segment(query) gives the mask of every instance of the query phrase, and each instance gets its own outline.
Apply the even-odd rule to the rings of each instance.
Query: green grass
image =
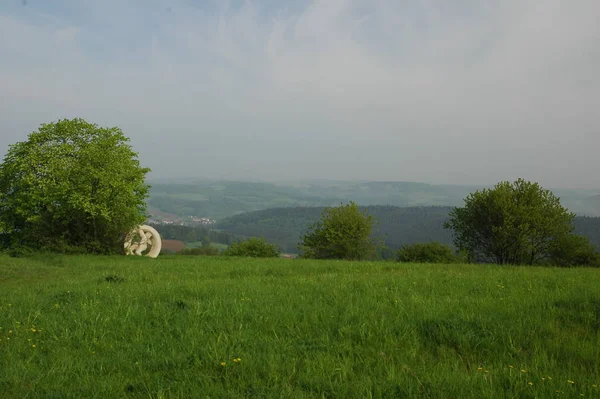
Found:
[[[155,259],[131,257],[91,257],[11,258],[0,255],[0,397],[17,398],[207,397],[216,398],[519,398],[600,397],[600,349],[600,270],[452,265],[408,265],[392,263],[327,262],[277,259],[266,260],[165,256]]]

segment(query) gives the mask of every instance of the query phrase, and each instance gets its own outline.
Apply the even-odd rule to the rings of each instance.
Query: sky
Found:
[[[598,0],[202,0],[1,0],[0,5],[0,156],[4,156],[10,144],[24,140],[42,124],[65,118],[80,117],[104,127],[120,126],[144,165],[152,169],[151,178],[191,177],[282,181],[303,179],[415,181],[439,184],[489,184],[521,177],[554,188],[600,188],[600,29]]]

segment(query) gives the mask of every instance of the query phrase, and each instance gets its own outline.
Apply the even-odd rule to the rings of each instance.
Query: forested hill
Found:
[[[394,250],[405,244],[436,241],[448,244],[452,244],[452,236],[451,231],[444,229],[443,225],[452,207],[433,206],[417,207],[374,206],[362,207],[377,220],[376,236],[384,237],[386,246]],[[292,207],[288,208],[276,208],[246,213],[227,218],[218,223],[217,228],[221,231],[244,237],[263,236],[270,241],[278,244],[286,252],[296,253],[300,236],[308,229],[311,224],[319,220],[323,207]],[[600,217],[582,217],[578,216],[575,220],[575,232],[587,237],[600,250]]]

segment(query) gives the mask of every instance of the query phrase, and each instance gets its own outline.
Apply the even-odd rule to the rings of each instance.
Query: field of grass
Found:
[[[499,267],[475,265],[417,265],[274,259],[270,260],[165,256],[155,259],[131,257],[91,257],[11,258],[0,255],[0,397],[17,398],[207,397],[214,398],[517,398],[600,397],[600,270]]]

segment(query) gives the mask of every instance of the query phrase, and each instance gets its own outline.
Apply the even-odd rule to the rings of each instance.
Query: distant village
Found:
[[[178,217],[174,218],[153,216],[147,220],[147,224],[164,225],[173,225],[188,226],[207,225],[205,226],[213,225],[217,222],[213,219],[205,217],[190,216]]]

